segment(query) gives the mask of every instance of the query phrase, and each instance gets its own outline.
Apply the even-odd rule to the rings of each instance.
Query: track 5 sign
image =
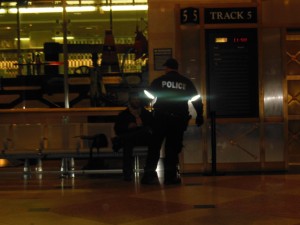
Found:
[[[254,6],[249,8],[207,8],[204,10],[205,24],[227,24],[248,23],[257,23],[257,10]]]
[[[199,24],[199,10],[198,8],[188,7],[189,8],[184,8],[180,10],[180,23],[183,24]]]

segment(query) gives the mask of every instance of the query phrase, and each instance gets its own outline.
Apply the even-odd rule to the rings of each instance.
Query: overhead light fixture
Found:
[[[31,39],[28,37],[22,37],[21,36],[20,41],[29,41]],[[17,38],[13,39],[17,41],[19,39]]]
[[[19,11],[19,13],[23,14],[40,13],[59,13],[63,12],[63,7],[58,6],[56,7],[28,7],[12,8],[7,9],[9,10],[4,9],[0,9],[0,14],[4,14],[7,13],[11,14],[15,14]],[[148,10],[148,5],[146,4],[139,4],[137,5],[120,5],[104,6],[100,6],[100,10],[103,11],[111,11],[109,10],[116,11],[144,11]],[[67,6],[66,9],[67,12],[90,12],[97,11],[99,7],[93,6]]]
[[[72,1],[67,1],[67,4],[70,5],[78,5],[79,4],[84,5],[82,4],[87,5],[91,5],[95,4],[95,1],[90,0],[92,1],[87,0],[83,1],[75,0],[70,0]]]
[[[60,37],[52,37],[53,40],[63,40],[63,37],[59,36]],[[69,40],[73,40],[74,38],[74,36],[67,36],[68,41]]]
[[[96,11],[97,9],[97,7],[93,6],[68,6],[70,7],[66,7],[66,11],[69,12],[87,12]]]
[[[59,13],[63,12],[63,7],[30,7],[26,8],[19,8],[19,13],[27,14],[32,13]],[[97,9],[97,7],[93,6],[68,6],[70,7],[66,7],[66,11],[69,12],[87,12],[96,11]],[[16,14],[18,10],[17,8],[12,8],[7,11],[12,14]]]
[[[111,11],[109,10],[116,11],[144,11],[148,10],[148,5],[114,5],[110,6],[102,6],[99,8],[103,11]]]
[[[27,0],[0,0],[0,4],[2,3],[12,5],[18,5],[16,4],[21,5],[28,5],[29,1]]]

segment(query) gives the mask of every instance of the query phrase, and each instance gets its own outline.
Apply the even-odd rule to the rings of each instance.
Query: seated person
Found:
[[[114,126],[114,130],[117,136],[112,140],[113,144],[113,150],[117,152],[121,148],[123,148],[123,170],[124,180],[131,181],[133,176],[133,148],[136,146],[148,146],[148,142],[150,138],[151,132],[150,126],[152,121],[152,113],[145,109],[145,105],[141,96],[139,96],[139,93],[129,93],[128,107],[118,115]]]

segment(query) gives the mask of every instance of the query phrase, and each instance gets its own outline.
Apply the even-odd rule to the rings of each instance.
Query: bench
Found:
[[[117,153],[112,151],[111,137],[115,136],[112,123],[71,123],[49,124],[39,124],[4,124],[0,125],[0,140],[2,140],[2,149],[0,157],[9,160],[24,160],[23,173],[31,173],[29,161],[33,159],[37,161],[35,171],[40,173],[43,172],[43,161],[56,159],[61,160],[60,168],[56,169],[64,176],[74,176],[76,171],[75,166],[75,161],[79,159],[106,158],[122,158],[122,151]],[[139,165],[141,156],[146,156],[147,152],[147,148],[144,146],[137,146],[134,150],[134,167],[136,172],[140,171]],[[99,134],[104,134],[107,138],[107,143],[104,145],[98,145],[94,142]],[[116,173],[122,171],[117,169],[109,170],[104,169],[100,171],[80,171],[86,173],[90,172],[109,173]]]

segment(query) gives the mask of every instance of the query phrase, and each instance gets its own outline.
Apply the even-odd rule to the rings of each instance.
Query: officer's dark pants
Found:
[[[167,179],[171,180],[176,178],[177,174],[177,165],[179,161],[178,156],[182,149],[183,134],[186,128],[186,122],[184,118],[168,115],[156,115],[154,118],[152,134],[152,140],[150,144],[145,168],[145,175],[150,174],[148,175],[154,174],[160,157],[160,152],[164,139],[165,141],[165,151],[164,170],[165,180]]]

